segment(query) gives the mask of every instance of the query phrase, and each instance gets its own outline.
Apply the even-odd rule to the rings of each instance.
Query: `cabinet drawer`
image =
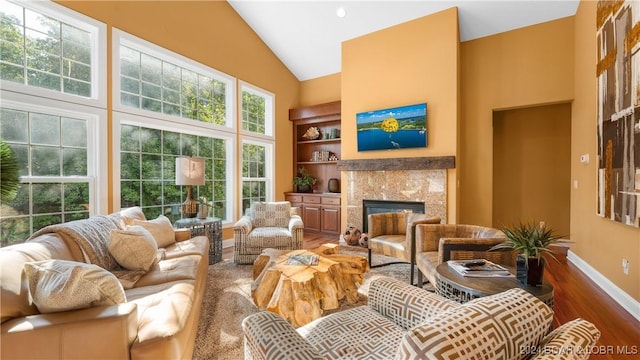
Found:
[[[312,196],[307,195],[303,196],[303,201],[304,203],[315,204],[319,204],[320,202],[320,197],[318,196]]]
[[[286,197],[285,195],[285,200],[290,202],[293,203],[298,203],[302,202],[302,196],[300,195],[287,195]]]
[[[337,197],[323,197],[322,200],[322,204],[331,205],[340,205],[341,199]]]

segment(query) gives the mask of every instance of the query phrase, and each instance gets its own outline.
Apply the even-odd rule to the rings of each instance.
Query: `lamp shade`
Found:
[[[176,168],[176,185],[205,185],[204,170],[204,158],[177,157],[176,160],[175,170]]]

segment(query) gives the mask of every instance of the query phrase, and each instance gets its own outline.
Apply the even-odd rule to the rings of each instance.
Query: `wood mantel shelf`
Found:
[[[368,159],[340,160],[337,163],[338,169],[342,171],[369,171],[392,170],[414,170],[437,169],[450,169],[455,168],[455,156],[441,156],[439,157],[420,157],[402,158]]]

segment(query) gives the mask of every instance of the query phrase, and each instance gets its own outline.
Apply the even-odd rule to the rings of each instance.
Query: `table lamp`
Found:
[[[199,203],[194,199],[192,191],[192,186],[195,185],[197,186],[205,184],[204,173],[204,158],[178,157],[176,160],[175,170],[176,168],[176,185],[183,185],[187,186],[187,195],[186,200],[182,203],[181,210],[183,217],[192,218],[197,215]]]

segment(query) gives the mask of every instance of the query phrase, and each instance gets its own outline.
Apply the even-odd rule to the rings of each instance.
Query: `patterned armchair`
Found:
[[[428,224],[416,226],[416,263],[418,267],[418,283],[422,284],[422,276],[426,276],[428,281],[435,286],[436,267],[441,263],[450,260],[486,259],[499,264],[510,266],[515,266],[516,253],[512,251],[488,251],[495,245],[503,242],[506,238],[503,232],[493,228],[474,225],[450,224]]]
[[[368,305],[352,308],[325,316],[296,329],[275,313],[264,311],[253,314],[245,318],[242,323],[245,347],[245,359],[487,359],[518,359],[522,358],[545,359],[583,359],[589,357],[588,349],[594,346],[600,335],[599,330],[591,323],[582,319],[577,319],[567,323],[550,332],[553,319],[553,311],[541,301],[524,290],[517,288],[495,295],[476,299],[464,304],[459,304],[422,289],[389,277],[380,277],[371,282],[368,294]],[[577,355],[578,348],[583,351]]]
[[[415,252],[411,251],[416,248],[412,246],[414,239],[415,227],[419,224],[439,224],[442,218],[436,217],[431,217],[425,214],[397,212],[388,212],[386,213],[377,213],[368,215],[368,259],[370,267],[375,267],[393,264],[399,262],[394,262],[373,266],[372,263],[372,252],[399,259],[402,262],[411,264],[410,275],[410,283],[413,283],[413,270],[415,262]]]
[[[283,250],[293,250],[302,248],[303,240],[303,230],[304,226],[300,216],[293,211],[289,202],[255,202],[247,212],[234,226],[234,262],[238,264],[252,264],[264,248],[273,248]]]

